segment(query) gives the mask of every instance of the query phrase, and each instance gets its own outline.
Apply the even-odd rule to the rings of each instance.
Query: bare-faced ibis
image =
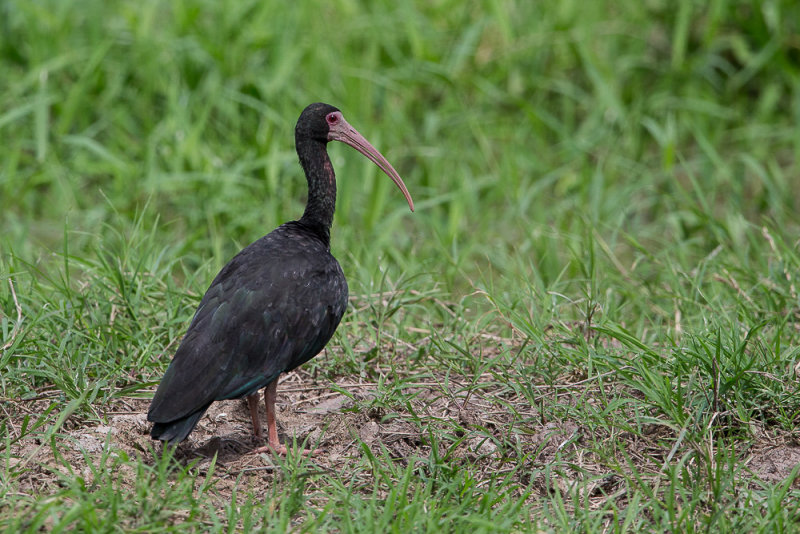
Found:
[[[269,449],[285,454],[287,450],[279,443],[275,415],[276,391],[279,377],[317,355],[332,337],[347,307],[348,287],[340,265],[330,252],[330,229],[335,209],[336,185],[334,171],[327,152],[327,142],[335,140],[348,144],[370,159],[399,186],[413,212],[413,201],[404,183],[393,167],[367,140],[348,124],[339,109],[321,102],[308,106],[301,114],[295,128],[296,151],[308,182],[308,201],[301,219],[284,224],[239,252],[218,274],[205,294],[153,398],[148,413],[148,420],[154,423],[151,438],[177,444],[189,435],[213,401],[247,397],[255,435],[259,439],[263,437],[258,415],[258,391],[264,387]]]

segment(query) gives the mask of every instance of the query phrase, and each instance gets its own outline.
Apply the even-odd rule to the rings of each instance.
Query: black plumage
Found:
[[[349,289],[340,266],[330,252],[330,228],[335,207],[336,185],[333,169],[326,148],[328,141],[337,140],[353,146],[378,165],[401,188],[413,212],[413,204],[404,184],[387,160],[345,121],[337,108],[319,103],[308,106],[300,116],[295,131],[296,150],[307,178],[309,192],[307,206],[300,220],[286,223],[242,250],[218,274],[205,294],[183,339],[153,398],[147,419],[154,423],[151,437],[176,444],[186,438],[213,401],[248,397],[255,433],[260,438],[261,428],[257,415],[257,391],[265,387],[270,448],[285,452],[278,442],[274,416],[274,401],[278,377],[316,356],[332,337],[346,309]]]

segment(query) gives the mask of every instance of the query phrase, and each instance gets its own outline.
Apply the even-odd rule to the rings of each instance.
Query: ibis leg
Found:
[[[264,447],[260,447],[254,450],[253,453],[272,452],[277,454],[286,455],[288,450],[280,444],[277,431],[275,404],[277,393],[277,388],[278,380],[276,379],[267,385],[264,391],[264,398],[266,406],[268,441],[268,445]],[[251,405],[251,416],[254,412],[252,406],[258,404],[258,395],[253,395],[247,398],[249,403],[251,398],[256,400]],[[254,417],[254,428],[256,425],[256,420]],[[260,422],[258,426],[260,432]]]
[[[277,386],[278,380],[276,379],[267,386],[264,391],[264,398],[266,405],[267,422],[268,442],[268,446],[256,448],[253,453],[271,452],[283,455],[287,455],[287,448],[279,442],[277,429],[275,403],[277,395]],[[311,450],[302,450],[301,453],[305,455],[313,454],[317,451]]]
[[[253,426],[253,431],[256,438],[260,440],[263,436],[262,428],[258,414],[258,408],[259,398],[257,392],[256,394],[250,395],[247,398],[248,405]]]
[[[279,441],[277,429],[275,406],[275,403],[277,395],[277,387],[278,381],[277,379],[267,385],[267,386],[264,390],[264,398],[266,406],[267,423],[268,431],[268,442],[270,447],[276,451],[284,451],[281,453],[285,454],[286,449],[281,446]]]

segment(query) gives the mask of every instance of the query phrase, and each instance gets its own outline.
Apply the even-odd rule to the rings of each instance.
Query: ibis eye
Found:
[[[337,124],[339,120],[339,116],[335,113],[331,113],[326,116],[327,123],[331,125]]]

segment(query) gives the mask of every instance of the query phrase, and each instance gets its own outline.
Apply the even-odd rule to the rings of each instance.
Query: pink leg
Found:
[[[277,427],[275,407],[275,403],[277,395],[277,388],[278,380],[276,379],[267,386],[264,390],[264,398],[266,406],[266,410],[268,431],[268,442],[270,447],[281,454],[286,454],[286,449],[280,445],[277,431]]]
[[[277,395],[277,390],[278,380],[276,379],[267,386],[264,391],[264,398],[266,407],[268,434],[268,446],[255,449],[253,453],[272,452],[277,454],[286,455],[287,451],[286,447],[280,444],[278,436],[276,418],[275,403]],[[304,450],[301,453],[305,455],[314,453],[314,451]]]
[[[258,416],[258,405],[259,399],[257,393],[256,394],[250,395],[247,398],[248,405],[252,421],[254,434],[258,440],[262,439],[263,435],[260,420]]]

